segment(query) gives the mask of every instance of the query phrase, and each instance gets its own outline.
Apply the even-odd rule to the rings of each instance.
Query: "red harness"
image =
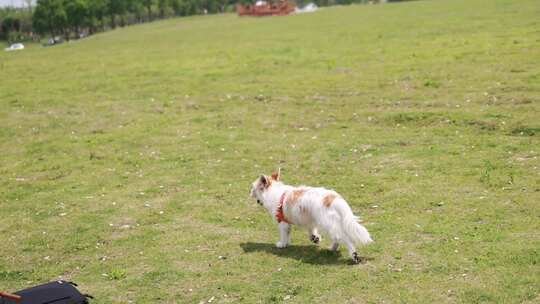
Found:
[[[284,192],[281,196],[279,204],[276,215],[276,218],[278,222],[279,223],[283,222],[282,221],[289,224],[289,221],[286,220],[284,215],[283,208],[285,201],[286,192]]]

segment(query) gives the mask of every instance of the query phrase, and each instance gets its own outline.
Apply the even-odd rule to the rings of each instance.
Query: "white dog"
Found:
[[[307,228],[311,241],[317,244],[321,241],[318,230],[331,238],[332,242],[330,249],[336,252],[341,242],[346,245],[354,263],[360,263],[360,258],[356,251],[355,244],[366,244],[373,242],[366,228],[359,224],[348,204],[339,194],[332,190],[304,186],[296,187],[284,184],[280,180],[280,171],[269,176],[262,175],[252,183],[251,195],[257,202],[265,207],[278,224],[280,233],[280,240],[275,244],[279,248],[283,248],[290,244],[290,233],[292,224]]]

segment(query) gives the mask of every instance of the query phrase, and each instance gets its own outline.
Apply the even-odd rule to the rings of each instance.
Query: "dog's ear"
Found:
[[[259,179],[259,184],[262,185],[263,188],[267,188],[269,186],[271,182],[267,176],[263,175],[261,175]]]
[[[271,176],[271,178],[275,180],[275,181],[279,181],[281,176],[280,173],[280,169],[279,167],[277,172],[273,172]]]

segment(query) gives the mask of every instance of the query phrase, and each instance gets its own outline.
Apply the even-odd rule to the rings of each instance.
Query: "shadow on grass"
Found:
[[[266,252],[277,256],[295,259],[309,264],[326,265],[335,265],[339,264],[343,265],[352,263],[352,259],[341,259],[341,252],[335,252],[312,245],[290,245],[284,249],[276,248],[274,244],[262,243],[247,242],[240,245],[245,253],[260,252]],[[364,259],[369,260],[369,257]]]

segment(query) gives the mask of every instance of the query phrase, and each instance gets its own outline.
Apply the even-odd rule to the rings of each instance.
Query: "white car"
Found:
[[[6,48],[5,47],[5,51],[9,51],[22,50],[25,48],[23,44],[21,43],[14,43],[16,44],[12,44],[10,47]]]

